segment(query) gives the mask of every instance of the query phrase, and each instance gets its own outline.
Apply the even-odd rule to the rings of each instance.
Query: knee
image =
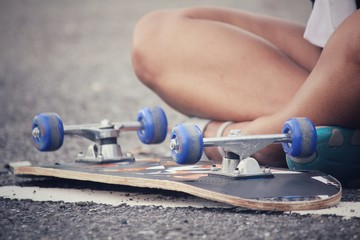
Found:
[[[151,88],[154,89],[160,80],[163,73],[167,71],[172,59],[171,53],[171,49],[176,47],[174,41],[173,36],[175,36],[179,30],[179,27],[184,19],[193,17],[195,9],[188,8],[190,9],[165,10],[158,10],[144,15],[136,24],[133,32],[132,43],[132,62],[135,73],[140,80],[146,85]]]
[[[155,40],[153,37],[157,35],[153,34],[157,31],[156,26],[161,21],[158,15],[155,11],[154,13],[150,13],[142,17],[137,23],[133,31],[132,42],[132,53],[131,51],[133,68],[137,76],[144,84],[148,85],[153,77],[154,73],[154,69],[151,65],[151,57],[155,54],[152,50],[151,46]]]
[[[350,64],[351,62],[355,64],[360,68],[360,41],[359,43],[360,35],[360,29],[358,28],[354,28],[352,32],[349,35],[348,33],[348,38],[346,38],[344,42],[343,42],[345,50],[344,51],[345,55],[344,56],[346,61],[349,61]]]
[[[166,40],[170,37],[167,28],[167,23],[168,19],[171,15],[170,10],[159,10],[157,11],[151,12],[143,16],[136,24],[133,32],[132,43],[132,62],[135,73],[139,80],[140,80],[146,85],[151,88],[155,85],[157,80],[159,79],[159,75],[164,71],[164,56],[167,43]]]
[[[360,29],[358,26],[360,19],[360,10],[358,10],[343,22],[345,23],[340,25],[339,29],[334,34],[338,41],[334,41],[337,49],[338,48],[342,49],[344,58],[347,62],[352,62],[359,66],[360,64],[360,41],[359,43],[360,35]]]

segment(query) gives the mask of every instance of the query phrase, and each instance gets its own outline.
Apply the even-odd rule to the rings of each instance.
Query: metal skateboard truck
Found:
[[[102,120],[99,124],[73,125],[64,126],[59,116],[55,113],[44,113],[37,115],[33,118],[32,129],[33,142],[38,150],[43,151],[54,151],[58,149],[62,146],[64,139],[64,135],[75,135],[84,137],[94,142],[90,145],[85,153],[81,152],[79,153],[76,161],[83,162],[103,163],[108,162],[133,162],[134,158],[129,154],[123,154],[120,146],[117,140],[121,132],[128,131],[136,131],[140,141],[146,144],[154,144],[163,142],[167,134],[167,119],[163,110],[158,107],[153,108],[145,108],[139,111],[136,121],[130,122],[124,122],[112,123],[106,119]]]
[[[141,141],[145,143],[155,143],[163,140],[167,129],[166,119],[160,110],[145,110],[145,114],[141,111],[136,122],[126,123],[111,123],[105,119],[100,124],[69,126],[63,126],[59,117],[55,114],[41,114],[34,118],[32,131],[35,144],[40,151],[57,150],[62,144],[65,133],[69,135],[80,135],[95,142],[86,158],[82,156],[78,161],[85,161],[90,163],[64,163],[58,162],[41,166],[22,166],[14,169],[15,174],[19,176],[48,177],[104,183],[135,187],[160,189],[183,192],[207,199],[247,208],[261,210],[285,211],[319,209],[336,205],[341,200],[341,185],[336,179],[320,172],[296,172],[288,170],[266,169],[260,169],[256,161],[248,157],[254,152],[271,143],[283,143],[284,149],[296,157],[310,154],[315,140],[310,127],[313,126],[306,120],[296,120],[286,124],[282,134],[249,136],[242,136],[238,131],[233,131],[231,136],[219,138],[203,138],[199,129],[194,125],[178,125],[171,134],[171,146],[174,159],[180,164],[195,163],[200,160],[204,147],[211,146],[221,146],[227,152],[221,168],[216,161],[205,161],[189,166],[180,166],[168,158],[135,158],[128,158],[122,155],[117,145],[117,138],[121,131],[137,131]],[[147,136],[148,141],[144,141],[143,136]],[[300,143],[300,152],[297,151]]]
[[[254,153],[273,143],[281,143],[286,154],[298,158],[311,156],[314,152],[316,147],[317,137],[315,128],[312,122],[306,118],[292,118],[285,123],[281,134],[259,135],[241,135],[241,131],[233,130],[228,137],[207,138],[203,138],[200,129],[195,125],[187,124],[177,125],[172,131],[170,135],[170,147],[172,156],[175,161],[180,164],[193,164],[199,161],[202,155],[204,147],[209,147],[218,146],[223,148],[227,154],[223,157],[221,169],[213,169],[214,174],[235,178],[260,177],[272,177],[271,170],[267,168],[261,169],[256,160],[249,157]]]

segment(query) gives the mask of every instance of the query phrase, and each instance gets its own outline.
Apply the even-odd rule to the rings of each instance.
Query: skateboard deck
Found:
[[[103,163],[99,164],[81,163],[57,163],[52,165],[15,167],[14,172],[17,176],[30,177],[51,177],[129,186],[144,188],[162,189],[187,193],[199,197],[240,207],[257,210],[284,211],[321,209],[330,207],[340,203],[342,189],[341,184],[334,178],[320,172],[300,172],[283,169],[271,169],[272,176],[234,178],[213,174],[221,168],[220,162],[200,161],[196,164],[190,165],[178,165],[170,158],[159,158],[137,159],[133,162]]]

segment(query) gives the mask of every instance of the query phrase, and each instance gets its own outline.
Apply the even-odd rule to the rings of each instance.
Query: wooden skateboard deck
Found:
[[[236,206],[257,210],[285,211],[318,209],[327,208],[338,204],[341,198],[341,184],[334,178],[319,172],[297,172],[279,169],[272,169],[273,177],[247,178],[237,179],[209,174],[221,166],[218,162],[201,161],[194,165],[177,165],[170,157],[158,159],[141,159],[131,163],[86,164],[84,163],[58,164],[43,166],[26,166],[14,168],[15,175],[27,177],[50,177],[97,182],[111,184],[124,185],[145,188],[152,188],[183,192],[203,198],[225,203]]]

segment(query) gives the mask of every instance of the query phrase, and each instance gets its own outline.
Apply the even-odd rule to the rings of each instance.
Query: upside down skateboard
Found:
[[[307,157],[313,153],[316,145],[316,134],[314,126],[308,119],[292,119],[285,123],[283,133],[268,135],[244,136],[234,130],[229,137],[213,138],[203,138],[199,129],[194,125],[178,125],[170,132],[170,147],[172,157],[141,159],[122,154],[121,149],[116,140],[121,131],[137,131],[140,141],[147,144],[158,143],[165,139],[167,132],[167,121],[164,112],[159,108],[140,110],[136,122],[120,123],[114,124],[109,121],[103,121],[99,124],[71,126],[63,126],[59,117],[55,114],[50,113],[37,115],[33,121],[33,129],[32,133],[35,145],[39,150],[44,151],[56,150],[61,146],[65,134],[83,136],[95,142],[86,153],[79,154],[75,163],[58,163],[51,165],[19,167],[14,169],[16,175],[28,177],[52,177],[159,189],[183,192],[208,199],[250,209],[263,210],[284,211],[318,209],[330,207],[335,205],[341,200],[341,184],[334,178],[318,171],[293,171],[282,169],[273,169],[260,167],[255,159],[249,157],[255,152],[272,143],[282,143],[285,151],[290,155],[296,157]],[[223,159],[222,163],[205,160],[200,160],[203,150],[206,146],[220,146],[225,150],[226,154]]]

